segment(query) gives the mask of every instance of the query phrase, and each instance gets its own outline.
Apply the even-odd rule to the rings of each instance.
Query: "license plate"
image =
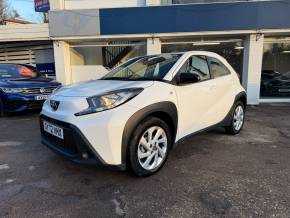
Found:
[[[46,121],[43,121],[43,123],[44,131],[61,139],[64,139],[63,128],[56,126]]]
[[[286,92],[290,92],[290,89],[280,89],[277,91],[285,93]]]
[[[35,100],[39,100],[37,101],[43,100],[47,100],[48,99],[48,95],[38,95],[40,96],[35,96]]]

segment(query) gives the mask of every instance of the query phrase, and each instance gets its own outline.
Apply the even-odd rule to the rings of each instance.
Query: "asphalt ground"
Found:
[[[221,128],[210,132],[197,135],[178,145],[171,151],[168,161],[160,172],[152,177],[144,178],[137,178],[128,173],[95,167],[75,164],[52,152],[40,143],[40,134],[37,114],[29,114],[13,116],[0,119],[0,217],[172,217],[290,217],[290,105],[267,105],[256,107],[249,107],[244,128],[240,135],[236,136],[225,135]]]

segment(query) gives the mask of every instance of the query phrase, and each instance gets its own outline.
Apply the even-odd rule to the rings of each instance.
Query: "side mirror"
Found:
[[[190,73],[179,73],[177,76],[177,84],[188,84],[195,83],[200,81],[200,77],[196,74]]]

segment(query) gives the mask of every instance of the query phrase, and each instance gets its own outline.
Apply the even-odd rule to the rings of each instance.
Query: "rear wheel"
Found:
[[[225,128],[227,133],[234,135],[238,134],[241,131],[244,124],[245,114],[245,108],[244,104],[240,101],[236,102],[232,115],[231,122],[230,126],[228,126]]]
[[[154,117],[149,117],[139,124],[136,129],[131,138],[129,148],[129,163],[132,170],[135,175],[140,176],[149,176],[155,173],[160,170],[165,163],[167,159],[169,150],[172,144],[172,137],[168,125],[162,120],[158,118]]]

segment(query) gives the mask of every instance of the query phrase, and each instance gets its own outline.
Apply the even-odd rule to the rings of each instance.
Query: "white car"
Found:
[[[238,134],[243,127],[246,104],[246,93],[240,84],[237,74],[224,58],[214,53],[201,51],[190,51],[192,52],[164,54],[140,57],[132,59],[111,71],[104,77],[98,80],[81,83],[60,88],[45,102],[41,114],[40,123],[43,143],[53,150],[76,162],[93,164],[98,163],[123,169],[131,169],[137,176],[148,176],[157,172],[164,164],[173,145],[186,137],[212,127],[223,126],[229,134]]]

